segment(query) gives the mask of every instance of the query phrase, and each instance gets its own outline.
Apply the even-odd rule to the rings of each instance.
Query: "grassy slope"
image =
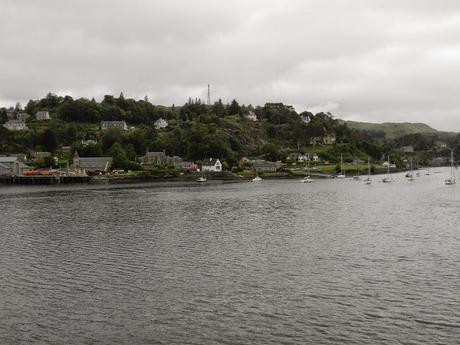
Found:
[[[437,129],[434,129],[426,124],[422,123],[410,123],[406,122],[400,123],[392,123],[388,122],[384,123],[370,123],[366,122],[346,121],[340,120],[346,123],[350,128],[354,128],[360,130],[369,130],[384,131],[388,139],[393,139],[404,135],[418,133],[438,133]]]

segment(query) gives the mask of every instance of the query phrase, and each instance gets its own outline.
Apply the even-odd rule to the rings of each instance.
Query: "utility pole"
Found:
[[[207,95],[207,105],[210,106],[211,104],[211,95],[210,84],[208,84]]]

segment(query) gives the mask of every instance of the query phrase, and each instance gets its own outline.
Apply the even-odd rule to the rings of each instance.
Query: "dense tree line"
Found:
[[[115,157],[115,165],[134,168],[136,160],[147,151],[166,151],[168,155],[175,155],[192,160],[199,160],[208,157],[220,157],[229,165],[233,165],[243,156],[255,156],[273,161],[285,159],[288,153],[310,145],[310,140],[316,137],[335,136],[337,143],[321,153],[323,159],[336,163],[341,155],[347,160],[370,157],[380,160],[383,155],[391,154],[399,159],[396,148],[411,145],[417,150],[429,151],[441,136],[434,134],[413,134],[400,137],[394,140],[387,140],[383,131],[367,131],[352,129],[337,120],[329,113],[316,113],[305,112],[298,114],[291,106],[280,103],[267,103],[263,106],[242,105],[233,99],[228,105],[219,100],[208,106],[199,99],[190,99],[181,106],[166,107],[150,103],[147,98],[140,100],[125,98],[122,93],[117,97],[108,94],[99,102],[94,99],[63,97],[50,93],[41,99],[29,101],[23,110],[19,103],[15,108],[31,114],[44,110],[49,111],[53,119],[43,126],[32,119],[28,123],[30,131],[11,132],[0,126],[0,152],[26,152],[36,150],[57,152],[64,146],[71,146],[71,153],[78,151],[81,156],[111,155]],[[100,131],[99,122],[106,120],[123,120],[135,128],[128,131],[112,130]],[[444,138],[460,155],[460,136]],[[153,123],[161,117],[169,121],[168,129],[156,130]],[[0,108],[0,123],[6,122],[7,109]],[[245,118],[252,111],[257,117],[257,123]],[[87,140],[93,140],[96,144],[88,144]]]

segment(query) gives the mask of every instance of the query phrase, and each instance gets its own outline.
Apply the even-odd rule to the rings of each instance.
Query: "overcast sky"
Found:
[[[330,111],[339,118],[377,122],[390,121],[425,122],[439,129],[460,130],[460,1],[456,0],[231,0],[131,0],[127,1],[105,0],[0,0],[0,105],[5,106],[43,97],[49,91],[62,95],[70,94],[74,97],[100,97],[105,94],[119,94],[121,90],[126,97],[143,98],[146,93],[153,104],[182,104],[190,97],[206,98],[207,83],[211,84],[213,101],[221,97],[225,102],[235,98],[241,103],[262,105],[266,102],[283,102],[294,105],[298,111]]]

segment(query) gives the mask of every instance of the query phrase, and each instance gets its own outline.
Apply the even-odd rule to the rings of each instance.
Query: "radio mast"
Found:
[[[208,84],[207,95],[207,105],[210,106],[211,104],[211,95],[210,84]]]

